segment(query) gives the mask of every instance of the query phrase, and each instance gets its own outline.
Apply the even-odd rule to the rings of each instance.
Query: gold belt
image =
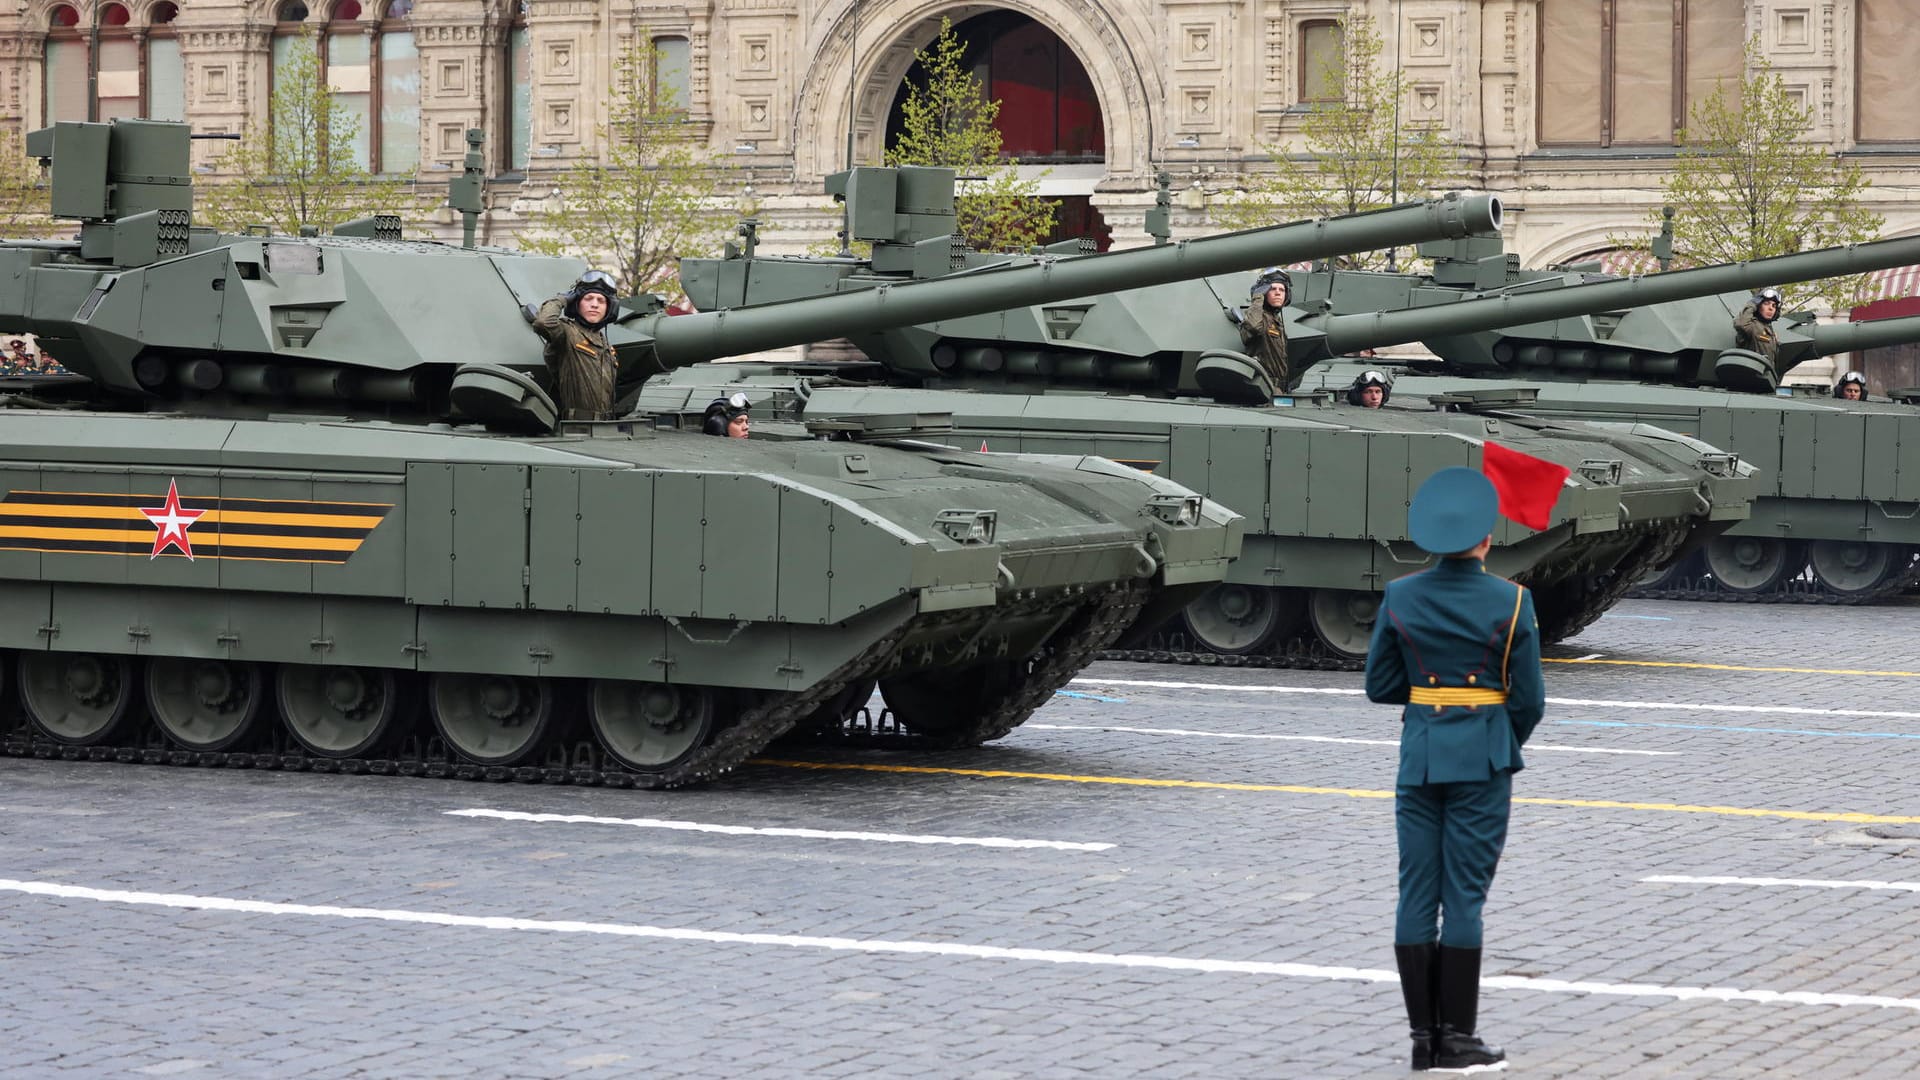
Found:
[[[1439,707],[1454,706],[1472,706],[1502,704],[1507,702],[1507,693],[1501,690],[1464,687],[1413,686],[1410,690],[1410,701],[1415,704]]]

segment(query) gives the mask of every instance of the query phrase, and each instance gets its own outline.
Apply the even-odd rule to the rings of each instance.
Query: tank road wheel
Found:
[[[1772,592],[1784,582],[1797,576],[1805,565],[1803,549],[1799,543],[1773,538],[1742,536],[1719,536],[1710,541],[1705,551],[1706,565],[1722,589],[1736,594],[1756,594]]]
[[[393,671],[377,668],[286,664],[279,669],[278,700],[290,734],[306,750],[320,757],[341,759],[367,756],[384,743],[399,713],[397,684]]]
[[[643,772],[661,772],[679,763],[706,743],[713,727],[715,710],[714,696],[708,688],[628,680],[595,679],[588,694],[588,717],[595,734],[610,755],[628,768]]]
[[[1367,654],[1374,621],[1380,605],[1380,594],[1366,591],[1315,588],[1308,605],[1308,620],[1315,635],[1328,650],[1339,658],[1352,661],[1363,661]]]
[[[48,738],[66,745],[87,746],[109,741],[139,718],[137,687],[133,658],[119,655],[33,651],[20,653],[17,674],[21,702],[33,727]]]
[[[1816,540],[1809,544],[1808,561],[1816,579],[1830,594],[1843,599],[1866,598],[1890,584],[1892,580],[1906,575],[1912,555],[1911,549],[1904,545],[1863,541]]]
[[[554,712],[552,686],[545,679],[512,676],[439,673],[432,675],[427,699],[434,724],[449,746],[466,759],[482,765],[513,765],[527,758],[542,742]]]
[[[155,658],[148,661],[146,676],[146,696],[149,710],[165,735],[182,749],[214,753],[232,747],[249,733],[263,700],[263,682],[258,665],[209,659]]]
[[[1218,586],[1189,603],[1182,611],[1182,620],[1190,636],[1207,651],[1225,655],[1244,655],[1258,652],[1282,630],[1289,629],[1297,610],[1289,610],[1288,598],[1280,590],[1265,586],[1229,583]]]

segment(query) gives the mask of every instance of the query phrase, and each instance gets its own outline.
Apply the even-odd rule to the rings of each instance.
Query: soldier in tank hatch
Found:
[[[546,301],[531,319],[534,330],[545,340],[544,359],[553,379],[562,420],[602,420],[614,417],[614,386],[618,368],[617,359],[603,331],[616,315],[618,298],[613,277],[595,269],[584,274],[568,292]]]
[[[1758,354],[1771,364],[1777,360],[1778,344],[1773,324],[1780,314],[1781,297],[1777,289],[1767,288],[1755,294],[1734,320],[1736,347]]]
[[[1346,400],[1351,405],[1372,409],[1382,408],[1390,397],[1392,382],[1382,370],[1368,369],[1357,376],[1346,392]]]
[[[743,439],[749,437],[751,428],[750,415],[751,404],[745,392],[736,392],[725,398],[716,398],[707,406],[703,418],[703,432],[709,435]]]
[[[1255,359],[1266,373],[1276,392],[1286,392],[1290,387],[1290,370],[1288,364],[1283,309],[1290,299],[1291,279],[1284,269],[1274,267],[1262,272],[1255,282],[1244,315],[1239,321],[1239,332],[1247,353]]]
[[[1499,513],[1500,496],[1487,476],[1471,468],[1443,468],[1420,487],[1409,509],[1409,535],[1419,547],[1440,557],[1432,568],[1388,583],[1375,623],[1366,666],[1366,691],[1371,701],[1404,705],[1395,804],[1399,862],[1399,893],[1394,948],[1413,1044],[1413,1069],[1503,1068],[1506,1056],[1475,1035],[1483,934],[1481,912],[1506,838],[1513,774],[1523,768],[1520,749],[1540,721],[1545,702],[1533,601],[1527,589],[1486,572],[1483,563]]]
[[[1864,400],[1867,395],[1865,374],[1853,369],[1843,374],[1833,387],[1833,397],[1842,400]]]

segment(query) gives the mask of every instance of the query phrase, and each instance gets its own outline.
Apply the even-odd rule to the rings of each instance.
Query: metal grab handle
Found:
[[[1697,490],[1693,492],[1697,502],[1699,511],[1703,514],[1707,514],[1711,513],[1712,507],[1711,501],[1701,492]]]
[[[1381,539],[1376,540],[1394,562],[1403,565],[1425,565],[1431,562],[1434,557],[1429,553],[1422,553],[1422,557],[1416,560],[1402,559],[1394,552],[1391,542]]]
[[[702,645],[724,645],[729,643],[751,624],[745,620],[736,620],[731,632],[722,638],[709,639],[697,637],[684,626],[677,616],[666,616],[667,623],[681,633],[691,643]]]
[[[1885,503],[1877,500],[1870,500],[1875,507],[1886,517],[1891,520],[1909,520],[1920,514],[1920,502],[1915,502],[1911,511],[1904,515],[1896,515],[1887,510]]]

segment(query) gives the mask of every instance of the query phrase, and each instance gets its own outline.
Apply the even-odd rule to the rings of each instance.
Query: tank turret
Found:
[[[407,418],[444,419],[460,413],[522,429],[551,426],[541,388],[512,373],[539,369],[541,349],[521,310],[567,289],[586,267],[578,260],[401,240],[383,219],[351,223],[324,236],[223,235],[190,224],[191,181],[184,124],[118,120],[110,124],[65,123],[31,134],[30,151],[52,162],[54,214],[82,222],[77,242],[0,246],[0,277],[31,283],[0,295],[0,319],[29,328],[107,396],[205,409],[297,406]],[[1052,256],[954,279],[915,281],[854,293],[794,298],[752,310],[668,317],[653,296],[625,300],[610,334],[627,382],[698,361],[994,311],[1016,303],[1059,300],[1106,289],[1149,286],[1199,275],[1325,256],[1353,247],[1463,236],[1500,225],[1499,200],[1481,196],[1416,203],[1339,222],[1306,222],[1130,253],[1126,258],[1094,261]],[[904,253],[891,246],[883,263],[947,260],[950,240],[920,235],[939,219],[855,174],[843,187],[864,222],[881,213],[913,242]],[[429,319],[435,293],[461,305],[459,320]],[[951,204],[952,172],[931,170],[944,185]]]

